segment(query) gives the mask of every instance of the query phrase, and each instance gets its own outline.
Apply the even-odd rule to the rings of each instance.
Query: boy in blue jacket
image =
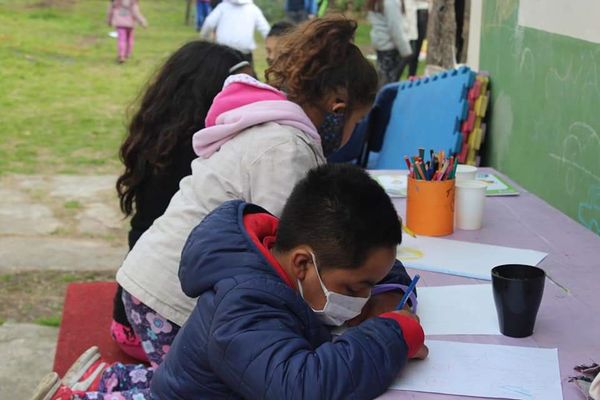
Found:
[[[155,372],[150,386],[153,397],[164,399],[359,399],[375,398],[386,390],[410,358],[425,358],[424,333],[416,317],[408,311],[393,311],[402,293],[395,294],[392,303],[379,302],[380,295],[369,298],[378,281],[406,283],[409,279],[403,267],[395,261],[396,247],[401,242],[401,226],[392,203],[381,187],[361,169],[348,165],[325,165],[312,170],[296,186],[285,205],[280,221],[259,206],[238,201],[227,202],[207,216],[192,232],[183,250],[179,274],[183,290],[188,296],[199,297],[196,308],[178,334],[164,362]],[[352,319],[354,323],[367,319],[334,338],[329,329]],[[374,316],[382,307],[387,312]]]

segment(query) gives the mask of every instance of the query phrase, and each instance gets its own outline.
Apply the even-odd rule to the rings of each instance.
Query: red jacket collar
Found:
[[[272,254],[270,250],[275,243],[278,224],[279,220],[275,217],[266,213],[252,213],[244,215],[243,220],[244,226],[249,236],[265,258],[285,283],[292,288],[295,288],[289,276]]]

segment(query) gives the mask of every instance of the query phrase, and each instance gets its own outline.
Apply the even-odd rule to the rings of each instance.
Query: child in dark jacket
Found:
[[[401,241],[401,225],[391,201],[380,186],[363,171],[350,165],[329,165],[313,169],[296,185],[285,206],[280,221],[259,206],[236,200],[225,203],[206,217],[192,232],[183,250],[179,274],[183,290],[189,296],[198,297],[197,306],[177,336],[164,361],[155,372],[151,385],[152,397],[164,399],[349,399],[367,399],[376,397],[386,390],[410,358],[425,358],[424,333],[416,317],[408,311],[394,311],[403,292],[370,297],[377,283],[406,283],[409,277],[399,262],[395,261],[396,247]],[[363,319],[367,319],[334,338],[330,332],[331,327]]]

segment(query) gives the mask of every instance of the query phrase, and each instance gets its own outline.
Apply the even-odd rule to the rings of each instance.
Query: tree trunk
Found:
[[[436,66],[446,69],[454,67],[456,56],[456,29],[455,6],[455,0],[433,0],[428,22],[427,41],[428,43],[426,64]]]
[[[186,9],[184,23],[186,25],[190,25],[191,13],[192,4],[193,0],[187,0],[186,3]]]
[[[462,51],[459,58],[458,62],[464,64],[466,63],[468,52],[469,35],[471,6],[471,0],[465,0],[465,5],[463,23],[463,29],[462,33],[463,43]]]
[[[433,0],[433,3],[429,18],[427,37],[428,41],[427,60],[427,64],[430,72],[435,70],[435,66],[441,69],[453,68],[456,63],[465,63],[467,58],[468,41],[469,35],[470,12],[471,0]]]

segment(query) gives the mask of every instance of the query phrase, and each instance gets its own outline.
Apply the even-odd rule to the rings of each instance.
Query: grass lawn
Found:
[[[104,173],[118,171],[117,149],[124,133],[125,112],[157,65],[180,45],[196,36],[192,28],[183,25],[183,2],[163,1],[145,1],[143,10],[152,25],[148,30],[136,29],[137,38],[132,61],[125,65],[116,65],[116,40],[108,36],[110,29],[106,23],[107,0],[0,0],[0,130],[2,137],[0,144],[0,172],[45,173]]]
[[[198,37],[193,27],[184,25],[185,2],[170,0],[147,0],[142,3],[142,10],[151,25],[148,29],[137,28],[133,58],[123,66],[116,63],[116,40],[107,34],[112,30],[106,23],[107,0],[0,0],[0,173],[78,174],[117,173],[120,169],[117,151],[124,134],[128,114],[145,84],[166,57],[184,43]],[[361,23],[356,37],[357,43],[366,53],[370,52],[369,25]],[[259,48],[255,51],[256,69],[260,76],[266,67],[263,41],[259,38]]]
[[[0,173],[10,172],[51,174],[58,173],[76,174],[115,173],[120,169],[117,151],[124,134],[128,110],[135,101],[144,84],[165,58],[182,44],[197,37],[193,27],[184,25],[184,2],[169,0],[150,0],[142,2],[142,11],[150,22],[149,29],[136,28],[136,41],[132,60],[124,65],[116,64],[116,40],[108,36],[110,30],[105,21],[108,0],[0,0]],[[257,71],[265,70],[264,51],[261,44],[255,54]],[[363,45],[368,44],[368,28],[362,26],[357,38]]]

